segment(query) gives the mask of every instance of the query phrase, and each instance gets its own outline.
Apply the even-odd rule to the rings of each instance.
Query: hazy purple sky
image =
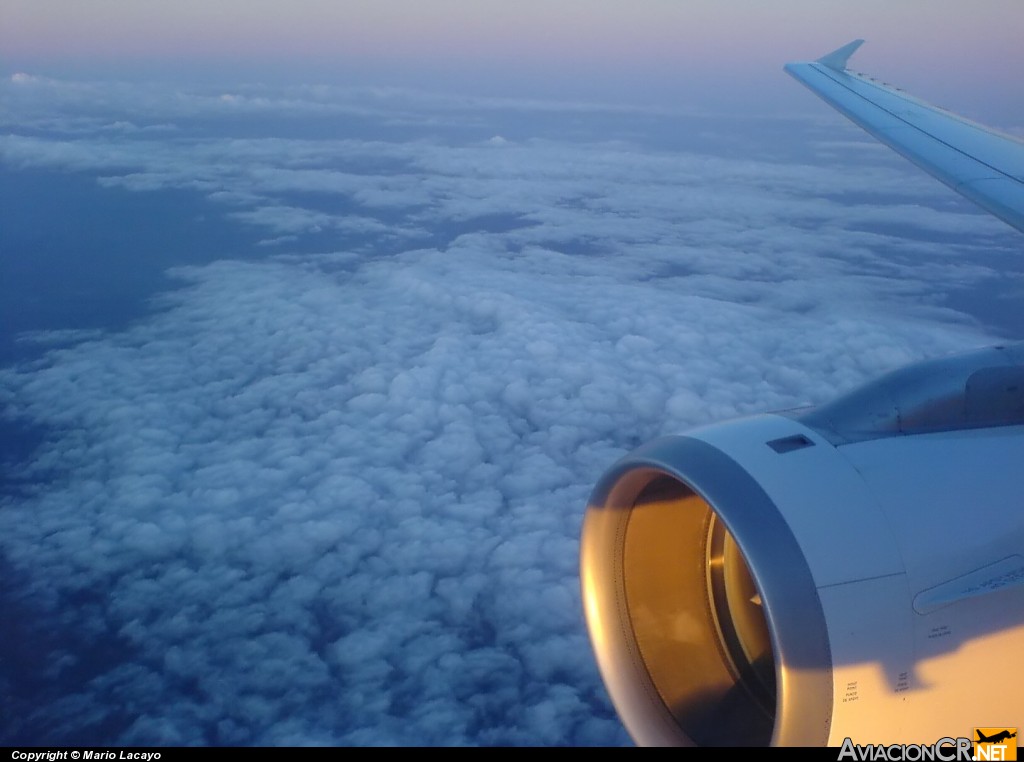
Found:
[[[928,98],[983,119],[1013,126],[1012,115],[1024,112],[1024,94],[1018,84],[1024,58],[1019,36],[1024,28],[1024,5],[1017,0],[964,3],[957,0],[863,0],[859,2],[720,0],[640,0],[628,3],[603,0],[500,2],[493,0],[345,0],[337,3],[324,0],[241,0],[162,2],[39,0],[5,0],[0,27],[1,59],[7,69],[67,73],[98,70],[123,76],[186,73],[191,77],[298,77],[304,81],[387,84],[412,81],[445,89],[463,86],[497,95],[509,89],[560,96],[579,90],[634,99],[683,101],[696,108],[713,100],[753,101],[762,109],[773,103],[789,107],[804,98],[778,75],[785,60],[816,57],[858,36],[870,41],[870,69]]]

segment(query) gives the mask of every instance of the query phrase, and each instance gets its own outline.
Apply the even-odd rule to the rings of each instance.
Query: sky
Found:
[[[1014,133],[1024,129],[1019,89],[1007,84],[1023,53],[1011,42],[1024,19],[1020,3],[771,3],[529,3],[89,3],[7,0],[0,12],[0,320],[0,609],[0,742],[5,744],[366,745],[608,745],[628,742],[597,677],[580,608],[577,543],[588,492],[604,469],[642,441],[728,417],[819,403],[902,363],[1024,335],[1019,235],[876,145],[781,72],[781,64],[866,36],[855,66]]]
[[[817,57],[857,37],[869,40],[872,64],[924,98],[949,99],[969,116],[1011,127],[1024,105],[1017,78],[1024,57],[1018,41],[1024,15],[1018,0],[985,0],[968,6],[958,0],[861,0],[855,3],[823,0],[639,0],[627,3],[616,0],[526,0],[514,5],[496,0],[293,0],[236,0],[164,2],[153,0],[5,0],[0,13],[0,66],[75,77],[89,73],[115,78],[171,78],[385,84],[489,94],[541,95],[557,99],[604,96],[623,101],[701,108],[799,106],[799,96],[779,82],[778,70],[786,60]]]

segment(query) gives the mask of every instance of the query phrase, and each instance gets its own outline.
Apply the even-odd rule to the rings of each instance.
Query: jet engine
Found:
[[[582,531],[581,582],[589,633],[611,699],[634,740],[651,745],[833,745],[853,743],[934,743],[942,738],[971,737],[973,726],[1024,725],[1024,695],[1019,688],[1020,660],[1024,652],[1024,343],[987,349],[905,367],[819,408],[737,420],[654,441],[623,458],[604,475],[592,494]]]

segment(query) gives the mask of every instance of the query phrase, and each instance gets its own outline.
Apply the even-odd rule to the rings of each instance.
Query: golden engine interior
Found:
[[[772,739],[776,701],[775,668],[771,640],[758,589],[744,556],[732,535],[708,503],[677,479],[660,474],[641,490],[628,517],[622,542],[621,573],[630,628],[644,666],[662,702],[689,739],[697,745],[767,745]]]

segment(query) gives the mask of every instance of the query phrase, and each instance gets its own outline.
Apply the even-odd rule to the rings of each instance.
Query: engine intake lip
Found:
[[[649,745],[824,745],[828,741],[833,692],[831,663],[824,614],[807,563],[781,512],[753,477],[721,450],[695,437],[680,436],[658,439],[622,459],[601,480],[593,493],[584,524],[581,548],[581,578],[588,625],[601,673],[620,716],[636,742]],[[728,605],[723,603],[723,578],[710,569],[709,561],[725,537],[734,540],[739,553],[735,566],[757,587],[774,669],[774,681],[744,658],[743,624],[738,641]],[[647,612],[662,610],[675,606],[674,627],[692,627],[696,621],[702,634],[689,638],[682,650],[666,651]],[[684,582],[663,581],[656,550],[645,560],[645,548],[665,543],[671,554],[677,541],[684,560],[669,560],[666,572]],[[682,523],[672,518],[662,522],[666,501],[690,514]],[[741,690],[731,691],[726,683],[726,672]],[[678,590],[683,602],[669,600]]]

